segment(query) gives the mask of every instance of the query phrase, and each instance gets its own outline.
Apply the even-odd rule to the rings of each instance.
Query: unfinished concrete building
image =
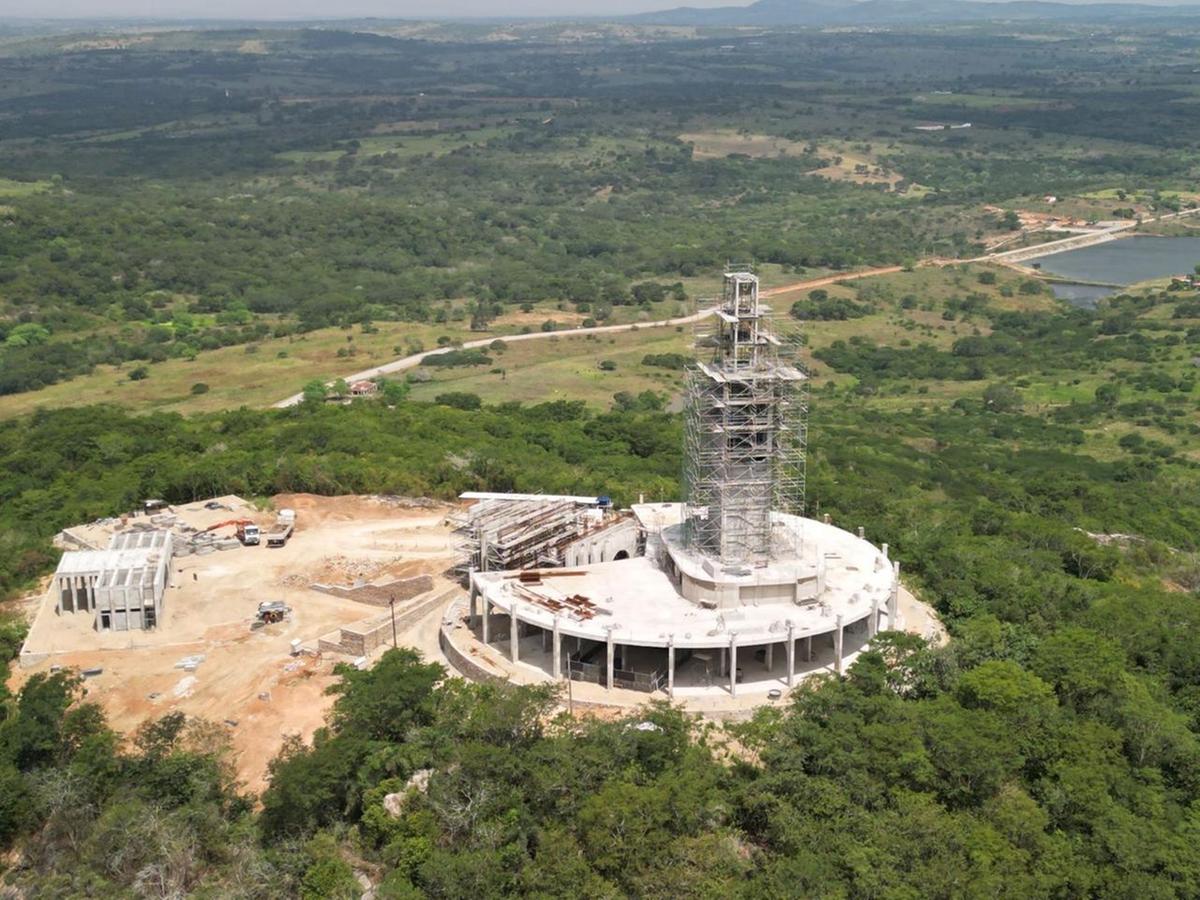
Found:
[[[57,598],[56,610],[59,615],[84,613],[92,615],[96,630],[154,629],[161,622],[165,592],[170,579],[173,551],[173,536],[168,530],[125,532],[114,534],[106,550],[72,550],[64,553],[55,573],[53,583]]]
[[[802,516],[805,480],[807,374],[794,356],[798,341],[773,331],[768,308],[759,302],[757,277],[745,268],[726,272],[723,296],[698,344],[707,357],[689,372],[685,438],[685,503],[639,503],[632,507],[637,553],[568,564],[561,553],[544,555],[539,548],[568,546],[577,538],[570,510],[546,498],[528,497],[480,510],[482,520],[506,509],[495,531],[499,545],[517,552],[493,556],[486,542],[472,565],[467,623],[475,645],[461,648],[443,631],[448,656],[468,672],[483,646],[501,653],[510,675],[593,682],[605,688],[664,693],[674,699],[736,697],[741,689],[765,695],[792,687],[804,675],[819,671],[839,673],[881,628],[897,626],[900,568],[888,558],[888,545],[873,546],[862,535]]]
[[[452,519],[462,558],[461,571],[498,571],[539,567],[573,566],[630,557],[639,553],[639,530],[630,513],[613,511],[607,498],[586,496],[505,494],[482,492],[466,492],[460,498],[474,503]]]

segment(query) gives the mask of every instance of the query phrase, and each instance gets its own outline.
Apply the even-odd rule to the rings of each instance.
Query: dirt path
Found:
[[[493,335],[461,344],[460,349],[470,349],[486,347],[498,339],[507,343],[586,334],[606,334],[675,326],[693,323],[711,314],[712,309],[704,309],[692,315],[663,320],[586,328],[578,328],[510,335]],[[459,347],[447,347],[436,350],[423,352],[399,358],[383,365],[341,377],[348,382],[367,380],[417,367],[428,357],[448,352]],[[299,404],[303,399],[303,393],[296,393],[274,404],[272,408],[286,408]]]
[[[796,282],[760,291],[760,297],[767,298],[778,295],[791,292],[811,289],[837,283],[897,273],[903,271],[903,266],[895,265],[853,272],[844,273]]]
[[[662,320],[585,328],[577,328],[512,335],[493,335],[461,344],[461,349],[484,348],[499,338],[506,343],[585,334],[607,334],[691,324],[711,314],[713,309],[704,309],[692,315]],[[902,266],[889,266],[853,272],[842,273],[794,283],[760,291],[760,296],[766,298],[776,295],[835,283],[901,272]],[[367,380],[417,367],[428,357],[444,353],[457,348],[447,347],[402,357],[385,364],[341,377],[348,382]],[[298,393],[272,404],[273,408],[286,408],[302,403],[303,393]]]
[[[494,335],[463,343],[461,349],[483,348],[499,338],[507,343],[584,334],[606,334],[694,323],[712,313],[713,309],[705,309],[689,316],[646,322],[500,336]],[[1129,225],[1104,230],[1091,235],[1078,235],[1034,247],[988,254],[970,259],[950,259],[934,257],[919,261],[918,266],[942,266],[960,263],[985,262],[1017,262],[1036,251],[1038,255],[1080,241],[1079,246],[1109,240],[1137,226]],[[789,293],[812,289],[833,284],[899,273],[905,270],[903,266],[893,265],[820,277],[791,283],[759,291],[764,299]],[[371,379],[417,367],[427,358],[457,348],[447,347],[402,357],[380,366],[342,376],[348,382]],[[1142,224],[1182,217],[1198,213],[1200,209],[1192,209],[1144,220]],[[273,404],[273,408],[285,408],[302,403],[303,393],[297,393]]]

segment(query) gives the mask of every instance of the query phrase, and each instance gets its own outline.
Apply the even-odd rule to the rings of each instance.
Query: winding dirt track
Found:
[[[667,327],[693,323],[710,314],[712,309],[705,309],[690,316],[655,321],[585,328],[579,328],[511,335],[490,335],[483,338],[462,343],[456,347],[447,347],[402,357],[380,366],[343,376],[347,382],[365,380],[406,370],[417,366],[427,358],[456,349],[469,349],[486,347],[498,338],[506,343],[585,334],[601,334]],[[297,393],[274,404],[272,408],[285,408],[299,404],[303,399],[303,393]]]
[[[577,328],[512,335],[492,335],[460,344],[461,349],[483,348],[498,338],[506,343],[585,334],[602,334],[668,327],[693,323],[711,314],[713,309],[705,309],[688,316],[655,321],[583,328]],[[764,298],[841,282],[901,272],[902,266],[889,266],[872,269],[844,273],[797,282],[761,291],[760,296]],[[460,348],[447,347],[401,357],[383,365],[341,376],[347,382],[370,379],[407,370],[419,366],[426,358]],[[298,393],[272,404],[272,408],[286,408],[302,403],[303,393]]]

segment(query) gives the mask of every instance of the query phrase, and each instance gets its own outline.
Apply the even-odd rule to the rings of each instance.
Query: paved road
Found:
[[[713,309],[705,309],[690,316],[647,322],[559,330],[548,332],[535,332],[512,335],[493,335],[462,343],[461,349],[483,348],[499,338],[506,343],[585,334],[602,334],[678,326],[693,323],[712,313]],[[348,382],[370,379],[407,370],[418,366],[427,358],[459,348],[446,347],[436,350],[423,352],[403,357],[373,368],[342,376]],[[273,404],[273,408],[285,408],[299,404],[303,399],[303,393],[298,393]]]

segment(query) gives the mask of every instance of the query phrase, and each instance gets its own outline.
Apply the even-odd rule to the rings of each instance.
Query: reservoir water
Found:
[[[1200,237],[1167,237],[1133,236],[1083,248],[1055,253],[1029,260],[1027,264],[1038,263],[1043,272],[1078,281],[1126,285],[1145,280],[1190,272],[1200,261]],[[1112,293],[1115,289],[1072,283],[1067,284],[1055,283],[1052,287],[1056,296],[1074,305],[1093,307],[1099,299]]]

